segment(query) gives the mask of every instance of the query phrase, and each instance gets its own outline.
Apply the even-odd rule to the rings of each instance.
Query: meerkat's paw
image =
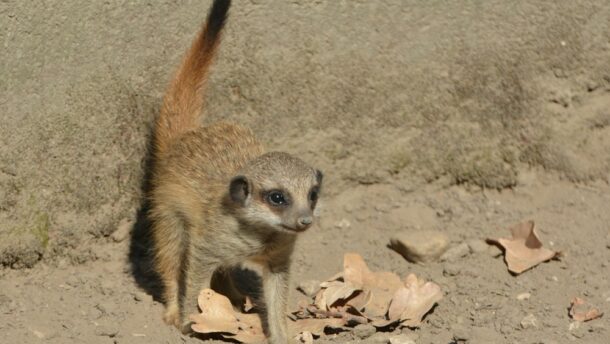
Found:
[[[193,323],[193,322],[189,320],[184,320],[179,328],[182,333],[182,334],[186,335],[194,333],[194,332],[191,327],[191,326]]]
[[[167,305],[167,306],[163,316],[163,319],[166,324],[175,326],[176,328],[181,329],[181,320],[180,313],[178,305],[174,304]]]

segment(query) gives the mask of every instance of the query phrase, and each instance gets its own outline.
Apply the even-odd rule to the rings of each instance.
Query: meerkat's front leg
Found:
[[[287,302],[289,283],[289,262],[286,260],[279,262],[272,262],[264,269],[263,276],[263,286],[264,298],[266,306],[266,321],[269,337],[270,344],[284,344],[288,343],[288,335],[286,319]]]

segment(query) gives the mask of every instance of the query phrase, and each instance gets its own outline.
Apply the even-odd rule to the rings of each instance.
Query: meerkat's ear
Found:
[[[316,179],[319,185],[323,184],[322,183],[323,178],[323,174],[320,170],[316,170]]]
[[[251,193],[251,189],[250,184],[247,178],[242,175],[240,175],[233,178],[230,183],[229,189],[229,193],[232,200],[237,203],[243,204]]]

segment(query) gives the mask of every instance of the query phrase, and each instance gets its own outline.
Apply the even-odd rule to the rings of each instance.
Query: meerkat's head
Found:
[[[229,188],[229,195],[240,221],[256,227],[292,233],[302,232],[311,226],[314,221],[314,213],[320,192],[323,174],[319,171],[309,166],[301,160],[286,153],[272,152],[260,156],[252,161],[240,171],[238,175],[232,178]]]

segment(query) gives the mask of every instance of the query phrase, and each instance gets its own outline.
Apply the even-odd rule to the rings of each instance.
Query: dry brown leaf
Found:
[[[320,290],[316,296],[316,306],[321,309],[330,309],[337,301],[341,300],[345,300],[349,298],[356,292],[360,290],[359,288],[355,287],[350,283],[346,283],[337,281],[323,283],[326,287]]]
[[[205,289],[200,292],[198,299],[198,303],[202,311],[200,314],[190,315],[190,320],[195,323],[191,326],[194,331],[200,333],[211,333],[222,332],[235,334],[239,331],[239,327],[237,323],[237,319],[229,299],[222,295],[217,293],[210,289]]]
[[[511,273],[519,274],[543,262],[550,260],[558,255],[558,252],[552,251],[542,247],[542,243],[539,239],[535,230],[535,226],[533,221],[529,221],[517,225],[511,228],[512,239],[507,239],[503,238],[497,239],[488,239],[487,242],[501,246],[505,252],[505,260]]]
[[[392,297],[396,290],[402,286],[402,283],[397,275],[391,272],[371,272],[361,256],[354,253],[347,253],[344,257],[344,271],[343,275],[346,282],[356,286],[361,286],[361,289],[369,295],[363,295],[364,300],[356,297],[353,303],[348,300],[348,304],[362,311],[364,315],[370,318],[379,317],[383,317],[387,312]]]
[[[419,326],[424,315],[428,313],[437,302],[441,300],[443,296],[440,288],[437,284],[420,279],[415,274],[410,274],[406,277],[404,286],[398,289],[394,295],[388,313],[389,320],[399,320],[404,325],[411,327]]]
[[[347,304],[353,307],[359,312],[361,312],[370,302],[372,298],[372,295],[370,290],[366,290],[360,292],[352,298],[349,300]]]
[[[570,317],[575,320],[580,322],[584,322],[596,319],[602,317],[603,313],[598,309],[593,307],[589,304],[583,299],[578,297],[574,297],[571,301],[569,312]]]
[[[190,326],[194,332],[208,334],[217,333],[226,338],[230,338],[243,343],[259,343],[265,341],[261,323],[259,316],[255,314],[244,314],[235,312],[228,298],[209,289],[205,289],[200,292],[198,299],[199,306],[201,309],[201,314],[190,315],[190,320],[195,323]]]

